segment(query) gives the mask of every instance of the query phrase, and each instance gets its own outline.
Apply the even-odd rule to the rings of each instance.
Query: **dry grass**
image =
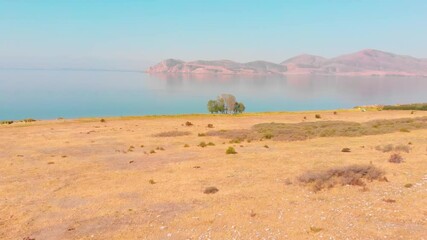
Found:
[[[396,154],[392,154],[389,159],[388,161],[391,163],[400,163],[404,162],[404,161],[403,157],[399,154],[395,153]]]
[[[377,150],[383,152],[389,152],[393,151],[400,152],[404,152],[409,153],[411,149],[408,145],[398,145],[394,146],[393,144],[388,144],[386,145],[379,145],[374,148]]]
[[[289,123],[263,123],[254,125],[250,130],[246,129],[231,130],[225,131],[211,131],[206,134],[209,136],[219,136],[230,139],[238,139],[242,141],[246,139],[260,139],[264,138],[282,141],[299,141],[313,138],[324,137],[353,137],[384,134],[398,132],[402,129],[410,130],[427,129],[427,117],[421,117],[417,118],[407,118],[384,120],[375,120],[362,123],[343,121],[323,121],[311,122]]]
[[[384,176],[384,172],[377,168],[372,165],[349,165],[351,166],[337,167],[331,168],[327,170],[319,171],[311,171],[304,173],[297,178],[299,182],[304,184],[311,185],[314,191],[316,192],[326,188],[331,188],[341,184],[341,186],[348,185],[365,186],[366,184],[364,180],[370,181],[377,180],[383,181],[387,179]]]
[[[187,131],[180,131],[174,130],[176,131],[168,131],[159,133],[152,135],[155,137],[173,137],[186,136],[191,135],[191,132]]]

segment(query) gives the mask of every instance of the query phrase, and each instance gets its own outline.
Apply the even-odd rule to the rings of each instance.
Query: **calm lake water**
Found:
[[[220,93],[232,93],[241,101],[245,103],[248,112],[269,111],[284,111],[351,108],[357,105],[427,102],[427,78],[387,77],[329,77],[307,76],[269,77],[250,77],[180,76],[152,75],[136,72],[81,71],[7,70],[0,70],[0,120],[29,118],[42,119],[52,119],[60,117],[70,118],[85,117],[193,113],[207,113],[206,104],[209,99],[215,99]]]

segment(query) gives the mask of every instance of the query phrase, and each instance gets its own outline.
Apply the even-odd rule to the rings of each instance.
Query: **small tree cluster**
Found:
[[[239,113],[243,113],[245,110],[245,106],[242,102],[237,102],[235,96],[234,96],[230,94],[222,94],[215,100],[209,100],[207,104],[208,111],[211,113],[235,113],[233,114]]]

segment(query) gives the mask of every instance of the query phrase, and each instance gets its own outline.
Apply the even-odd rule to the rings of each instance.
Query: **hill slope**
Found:
[[[147,70],[148,73],[186,73],[209,74],[249,75],[261,75],[278,74],[282,75],[291,74],[306,74],[364,76],[377,75],[423,76],[427,76],[427,60],[402,55],[398,55],[377,50],[367,49],[354,53],[344,55],[329,59],[318,56],[304,54],[286,60],[279,64],[262,61],[257,61],[246,63],[240,63],[227,60],[211,61],[198,61],[186,62],[179,60],[171,59],[165,60]]]

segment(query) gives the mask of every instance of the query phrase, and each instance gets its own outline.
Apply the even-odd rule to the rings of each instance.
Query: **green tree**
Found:
[[[240,102],[238,104],[236,101],[234,108],[234,113],[243,113],[245,110],[245,106],[244,104]]]
[[[209,100],[207,104],[207,108],[210,113],[240,113],[244,112],[245,108],[244,104],[236,102],[236,98],[233,95],[229,94],[220,94],[222,95],[218,96],[216,100]]]
[[[208,110],[211,114],[213,113],[217,113],[218,111],[218,105],[217,101],[213,100],[209,100],[207,106]]]

